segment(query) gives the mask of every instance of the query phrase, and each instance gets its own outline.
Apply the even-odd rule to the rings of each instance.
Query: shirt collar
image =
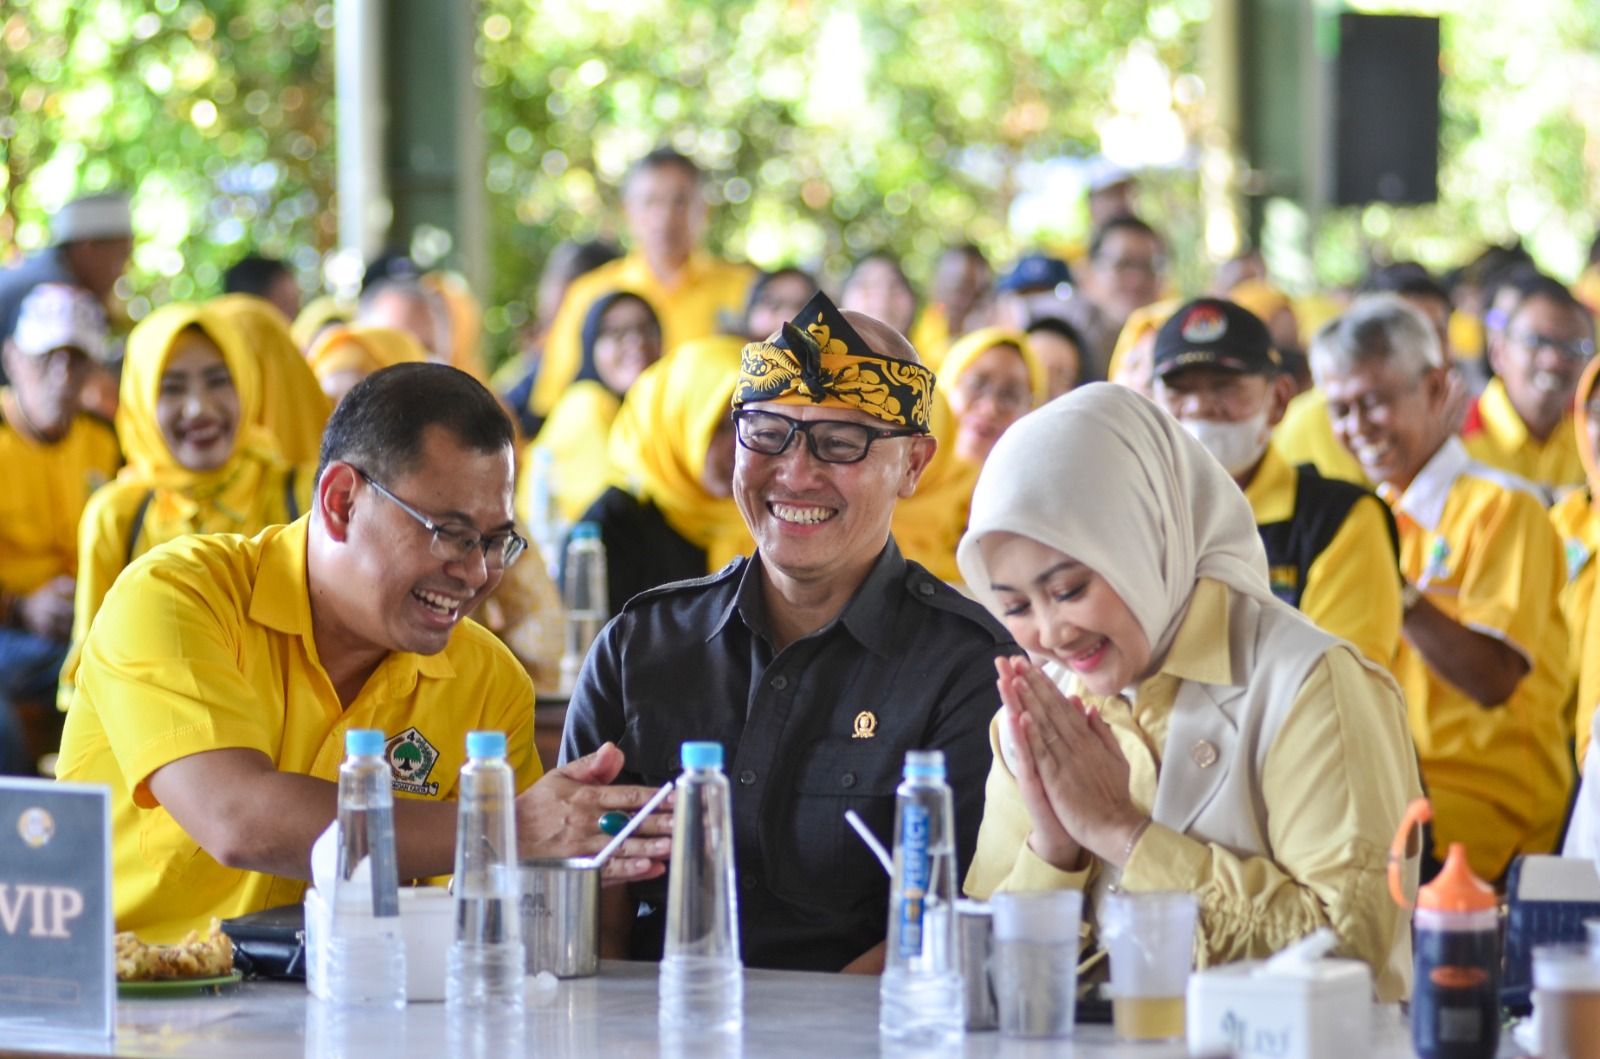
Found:
[[[1295,493],[1295,472],[1270,441],[1264,455],[1244,493],[1258,525],[1263,525],[1289,521],[1293,516]]]
[[[1247,671],[1247,667],[1235,666],[1233,645],[1228,635],[1230,602],[1227,586],[1209,578],[1201,578],[1197,582],[1183,619],[1157,674],[1146,680],[1156,679],[1163,675],[1213,685],[1232,685],[1242,682],[1235,678],[1235,670]]]
[[[1511,402],[1502,379],[1496,378],[1488,383],[1479,399],[1479,413],[1483,426],[1500,445],[1511,450],[1518,449],[1532,440],[1526,425]]]
[[[663,279],[655,273],[641,250],[635,249],[626,254],[620,272],[620,277],[625,285],[634,288],[640,288],[639,293],[676,291],[694,285],[707,269],[710,258],[708,253],[702,249],[693,250],[680,270],[676,281],[669,287]]]
[[[907,565],[894,539],[890,537],[867,576],[836,619],[811,635],[816,635],[842,624],[861,645],[881,656],[889,657],[894,649],[890,626],[893,603],[905,578]],[[753,632],[771,641],[761,586],[762,560],[758,553],[745,561],[736,592],[713,625],[707,637],[708,641],[721,633],[735,615]]]
[[[1407,516],[1425,530],[1431,532],[1436,530],[1441,520],[1446,502],[1457,478],[1470,468],[1472,461],[1460,439],[1452,434],[1438,449],[1396,500],[1393,487],[1387,483],[1379,484],[1379,494],[1397,510]]]

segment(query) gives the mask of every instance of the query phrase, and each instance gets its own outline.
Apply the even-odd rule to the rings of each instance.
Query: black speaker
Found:
[[[1440,84],[1440,23],[1438,18],[1341,13],[1338,18],[1339,42],[1330,91],[1332,179],[1329,198],[1334,205],[1361,205],[1373,202],[1422,205],[1437,198]]]

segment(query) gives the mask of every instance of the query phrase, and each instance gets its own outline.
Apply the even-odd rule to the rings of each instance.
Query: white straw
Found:
[[[588,859],[587,867],[594,868],[601,867],[621,845],[670,794],[674,785],[670,781],[656,791],[640,810],[635,813],[624,826],[599,853]]]
[[[892,857],[856,812],[854,809],[845,811],[845,819],[870,849],[882,866],[885,872],[892,877],[893,873]]]

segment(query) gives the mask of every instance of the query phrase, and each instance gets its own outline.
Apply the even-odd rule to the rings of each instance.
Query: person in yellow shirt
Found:
[[[456,777],[469,728],[505,730],[520,792],[516,806],[519,856],[572,856],[596,852],[607,838],[597,824],[603,810],[637,808],[652,793],[644,788],[602,788],[624,764],[612,745],[544,777],[533,743],[533,686],[510,652],[463,616],[489,593],[526,546],[511,520],[514,428],[492,395],[468,375],[443,365],[407,364],[381,371],[353,389],[330,420],[311,514],[258,534],[183,537],[137,560],[114,585],[85,643],[59,765],[62,780],[105,785],[111,792],[115,922],[153,941],[169,941],[206,922],[301,899],[309,873],[310,845],[335,817],[343,734],[350,727],[380,728],[387,734],[401,878],[448,874],[454,861]],[[606,870],[616,880],[660,875],[671,822],[663,814]]]
[[[1471,459],[1452,428],[1452,384],[1437,330],[1419,311],[1393,294],[1365,295],[1313,338],[1311,363],[1339,441],[1354,454],[1395,513],[1401,539],[1403,638],[1393,669],[1404,691],[1412,730],[1433,804],[1435,850],[1462,841],[1478,876],[1498,880],[1518,853],[1548,853],[1557,840],[1574,778],[1569,743],[1567,635],[1558,600],[1565,576],[1561,544],[1532,485]]]
[[[1575,433],[1589,484],[1564,496],[1550,511],[1551,520],[1564,545],[1567,580],[1561,595],[1561,606],[1569,634],[1571,677],[1577,681],[1574,717],[1575,754],[1580,771],[1584,764],[1597,704],[1600,699],[1600,654],[1586,647],[1597,575],[1596,551],[1600,549],[1600,509],[1596,505],[1596,485],[1600,479],[1600,359],[1591,359],[1577,385],[1574,403]]]
[[[334,324],[321,332],[307,352],[307,362],[327,399],[335,405],[358,383],[378,370],[402,363],[420,363],[427,359],[426,351],[409,332],[387,327]]]
[[[250,294],[228,294],[207,304],[230,322],[258,365],[261,381],[260,422],[284,460],[291,464],[314,463],[318,456],[323,429],[332,407],[291,333],[289,322],[272,303]]]
[[[48,701],[69,646],[77,572],[76,527],[92,491],[115,474],[121,458],[112,425],[81,411],[82,389],[93,362],[107,359],[105,316],[94,294],[65,284],[47,283],[35,286],[21,301],[15,331],[0,344],[0,359],[11,385],[0,389],[0,669],[0,773],[34,773],[34,755],[47,747],[30,745],[19,722],[19,705],[44,706],[34,712],[49,716]]]
[[[1157,333],[1153,353],[1155,399],[1221,464],[1246,495],[1267,553],[1271,589],[1279,599],[1298,609],[1324,630],[1350,643],[1378,665],[1389,666],[1399,642],[1401,609],[1397,538],[1393,517],[1377,496],[1350,483],[1324,478],[1308,465],[1292,466],[1278,453],[1271,437],[1294,388],[1263,322],[1236,302],[1204,297],[1181,306]]]
[[[1496,374],[1468,413],[1461,432],[1468,452],[1477,461],[1511,472],[1534,483],[1550,498],[1582,485],[1586,479],[1574,428],[1573,400],[1580,374],[1595,352],[1595,326],[1588,309],[1561,283],[1541,276],[1525,285],[1504,329],[1490,340],[1488,358]]]
[[[533,416],[547,417],[581,366],[581,329],[592,304],[599,296],[621,289],[633,291],[646,299],[662,324],[662,348],[670,350],[687,341],[718,332],[721,317],[738,318],[755,272],[751,267],[717,259],[700,247],[707,218],[699,168],[687,157],[668,148],[658,148],[635,163],[623,186],[623,208],[632,246],[629,253],[582,276],[571,285],[551,326],[538,374],[528,402]]]
[[[220,532],[253,535],[268,526],[293,521],[310,508],[313,466],[287,464],[260,420],[262,393],[260,363],[223,311],[212,304],[173,303],[151,313],[130,332],[123,367],[116,427],[127,462],[116,479],[91,496],[78,529],[79,573],[76,586],[73,635],[74,655],[65,666],[58,700],[63,710],[70,704],[77,653],[108,591],[125,567],[151,549],[187,534]]]
[[[968,895],[985,899],[998,891],[1086,890],[1085,923],[1093,933],[1099,899],[1107,892],[1184,891],[1197,896],[1201,966],[1265,957],[1321,926],[1337,934],[1340,954],[1369,963],[1379,998],[1390,1002],[1407,994],[1411,971],[1408,923],[1385,889],[1385,851],[1407,803],[1420,789],[1400,693],[1390,675],[1274,597],[1268,584],[1266,558],[1248,506],[1217,461],[1153,403],[1123,387],[1090,383],[1022,419],[996,446],[979,479],[958,558],[967,583],[1032,657],[997,662],[1002,709],[989,728],[994,753],[975,856],[963,884]]]

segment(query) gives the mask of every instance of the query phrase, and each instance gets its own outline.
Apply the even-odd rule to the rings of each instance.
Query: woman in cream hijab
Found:
[[[1194,892],[1199,902],[1202,964],[1264,957],[1322,925],[1333,928],[1343,954],[1369,962],[1381,999],[1405,995],[1410,972],[1408,925],[1385,888],[1385,852],[1408,802],[1420,789],[1400,694],[1387,674],[1271,596],[1263,550],[1247,503],[1220,465],[1154,404],[1122,387],[1098,383],[1074,391],[1019,421],[1000,439],[981,473],[958,557],[966,581],[1033,657],[998,662],[1002,709],[990,731],[995,753],[977,851],[964,887],[981,898],[999,890],[1086,889],[1086,921],[1093,927],[1098,896],[1106,890]]]

